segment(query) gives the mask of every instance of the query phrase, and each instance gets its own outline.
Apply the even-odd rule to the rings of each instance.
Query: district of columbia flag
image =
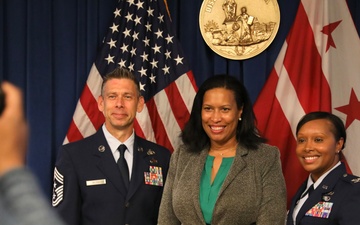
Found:
[[[279,54],[272,71],[254,106],[260,132],[268,139],[270,144],[280,147],[282,166],[288,193],[288,206],[293,196],[303,181],[307,178],[308,174],[301,166],[295,154],[296,144],[295,131],[298,121],[307,113],[314,111],[326,111],[331,112],[340,117],[346,126],[347,140],[343,155],[347,164],[349,172],[360,176],[360,101],[360,45],[359,36],[356,30],[345,0],[301,0],[294,23]]]
[[[103,76],[117,67],[123,67],[129,69],[138,79],[146,104],[142,112],[137,114],[134,127],[136,134],[166,147],[172,151],[181,145],[179,135],[190,115],[192,105],[197,89],[193,75],[187,64],[180,45],[173,31],[165,2],[161,0],[120,0],[114,12],[114,19],[109,26],[109,30],[89,74],[87,81],[77,105],[71,124],[63,144],[84,138],[94,133],[104,122],[103,114],[98,110],[97,99],[100,94]]]

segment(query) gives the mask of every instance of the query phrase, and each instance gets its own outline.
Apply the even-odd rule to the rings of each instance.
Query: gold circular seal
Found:
[[[269,46],[277,34],[280,22],[280,12],[278,4],[276,0],[204,0],[200,9],[199,22],[201,33],[206,43],[213,51],[222,56],[229,59],[240,60],[251,58],[259,54]]]

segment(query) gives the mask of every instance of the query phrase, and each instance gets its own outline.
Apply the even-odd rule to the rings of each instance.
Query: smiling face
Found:
[[[201,112],[202,124],[204,130],[210,139],[211,144],[212,146],[216,145],[220,146],[223,145],[227,145],[232,146],[237,143],[236,138],[236,131],[239,120],[243,111],[238,109],[233,91],[222,88],[215,88],[209,90],[204,93],[202,108]]]
[[[334,135],[334,126],[329,120],[325,119],[316,119],[305,123],[299,130],[297,134],[297,142],[296,153],[299,160],[305,170],[311,173],[311,178],[315,181],[323,174],[333,167],[339,160],[339,153],[342,148],[344,141],[342,137],[337,142]]]
[[[144,105],[144,98],[140,96],[139,98],[135,83],[130,79],[124,78],[118,79],[114,78],[107,81],[103,88],[103,93],[98,99],[98,107],[100,111],[104,114],[105,118],[105,125],[109,132],[115,136],[119,131],[123,132],[132,133],[133,126],[133,122],[135,118],[137,112],[141,112]]]

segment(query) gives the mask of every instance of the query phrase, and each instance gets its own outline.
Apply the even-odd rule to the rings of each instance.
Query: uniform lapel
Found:
[[[304,192],[307,184],[307,179],[300,187],[298,191],[296,193],[291,202],[290,209],[288,213],[288,216],[287,225],[293,225],[293,215],[294,209],[298,202],[300,198],[302,193]]]
[[[324,194],[331,192],[334,188],[338,180],[346,171],[345,166],[341,164],[327,175],[317,188],[313,191],[311,195],[305,202],[299,212],[296,218],[297,224],[298,224],[300,220],[304,217],[307,211],[309,210],[319,202],[324,201],[323,198]]]
[[[142,139],[135,135],[134,143],[133,162],[132,174],[129,186],[129,190],[128,192],[127,199],[129,199],[135,194],[139,187],[145,183],[144,172],[149,172],[149,167],[152,166],[158,166],[158,161],[156,153],[157,152],[152,149],[148,148],[145,143]]]
[[[299,223],[303,217],[304,217],[308,210],[309,210],[318,203],[321,199],[322,194],[323,190],[319,190],[322,188],[318,187],[317,187],[308,198],[304,203],[300,210],[299,211],[296,218],[296,224],[300,224]]]
[[[106,177],[111,184],[115,186],[116,189],[124,195],[126,195],[126,191],[125,186],[122,179],[121,180],[121,175],[118,167],[114,159],[113,155],[101,129],[98,129],[100,130],[96,133],[96,137],[94,143],[92,144],[95,160],[97,161],[96,164],[99,169]]]

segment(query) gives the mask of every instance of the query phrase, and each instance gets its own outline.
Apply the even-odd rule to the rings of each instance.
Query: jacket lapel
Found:
[[[95,159],[97,162],[96,164],[99,169],[106,177],[116,189],[124,195],[126,195],[126,190],[118,167],[114,159],[113,155],[101,129],[99,129],[95,136],[94,141],[95,142],[90,145],[95,149],[92,150],[94,155]]]
[[[200,198],[200,185],[202,173],[204,169],[206,158],[208,154],[208,149],[204,149],[199,153],[195,153],[189,160],[188,165],[194,166],[193,167],[193,171],[189,178],[191,181],[192,186],[191,189],[193,204],[195,206],[195,210],[199,219],[203,221],[205,223],[201,209],[199,200]]]
[[[203,149],[197,156],[195,153],[189,161],[189,165],[190,163],[193,167],[193,172],[191,177],[192,181],[192,190],[191,190],[193,197],[193,203],[195,207],[195,210],[199,218],[203,221],[203,217],[199,202],[200,192],[200,186],[201,178],[204,168],[206,159],[208,155],[208,149]],[[238,166],[232,166],[220,190],[219,197],[223,191],[227,188],[236,177],[238,173],[239,173],[244,169],[246,165],[241,156],[247,155],[247,150],[238,146],[236,155],[233,164],[235,164]]]
[[[224,191],[232,182],[237,176],[246,166],[246,164],[242,157],[248,154],[248,150],[243,148],[240,146],[238,146],[236,152],[236,154],[234,159],[233,164],[230,169],[228,174],[224,181],[224,182],[220,190],[219,195],[220,196]],[[232,166],[235,165],[237,166]]]

